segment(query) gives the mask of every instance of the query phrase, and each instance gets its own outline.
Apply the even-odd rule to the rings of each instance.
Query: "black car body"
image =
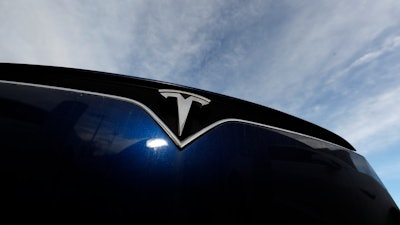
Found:
[[[223,224],[399,224],[399,209],[370,165],[346,140],[331,132],[316,125],[276,110],[245,101],[214,93],[172,84],[122,75],[68,68],[1,63],[0,92],[1,186],[2,218],[45,220],[51,218],[80,220],[85,219],[94,222],[110,220],[132,223],[142,221],[146,224],[184,223]]]

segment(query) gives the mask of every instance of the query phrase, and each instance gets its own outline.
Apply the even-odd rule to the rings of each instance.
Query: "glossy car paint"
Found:
[[[343,139],[324,129],[279,112],[228,97],[172,85],[87,71],[20,65],[6,65],[15,75],[2,76],[0,83],[0,118],[2,150],[0,173],[3,180],[1,188],[3,209],[1,215],[6,218],[22,214],[30,218],[44,220],[50,215],[60,218],[79,219],[84,218],[93,222],[109,220],[133,223],[143,221],[149,224],[168,223],[194,223],[267,224],[271,222],[282,224],[304,223],[311,224],[396,224],[399,220],[398,208],[369,164]],[[196,106],[189,114],[187,123],[181,136],[178,131],[176,102],[160,95],[158,90],[171,88],[205,96],[218,105],[209,108]],[[20,73],[36,69],[48,75],[56,71],[63,73],[62,78],[78,74],[82,77],[57,82],[52,79],[36,80]],[[97,81],[90,84],[78,82],[86,79]],[[243,104],[247,106],[250,116],[242,108]],[[101,78],[105,75],[104,80],[95,80],[96,74]],[[271,117],[279,114],[274,121]],[[252,111],[264,108],[256,113]],[[123,84],[116,82],[127,81]]]

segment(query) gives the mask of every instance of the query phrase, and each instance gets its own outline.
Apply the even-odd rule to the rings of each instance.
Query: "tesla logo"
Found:
[[[175,90],[167,89],[160,89],[159,91],[162,96],[166,98],[171,97],[173,97],[177,99],[178,114],[179,127],[178,128],[179,136],[181,136],[193,101],[201,104],[203,106],[209,104],[210,100],[202,96],[187,92]]]

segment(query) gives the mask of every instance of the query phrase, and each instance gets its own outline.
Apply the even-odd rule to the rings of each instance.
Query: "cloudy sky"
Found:
[[[396,202],[400,205],[400,0],[342,0],[337,1],[325,0],[270,0],[251,1],[233,0],[170,1],[164,0],[125,0],[113,1],[1,0],[0,5],[0,62],[10,62],[71,67],[117,73],[165,81],[202,89],[240,98],[277,109],[307,120],[333,131],[346,139],[371,163]]]

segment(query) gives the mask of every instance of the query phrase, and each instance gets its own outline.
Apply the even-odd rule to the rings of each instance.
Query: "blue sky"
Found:
[[[1,0],[0,5],[0,61],[70,67],[124,74],[170,82],[233,96],[283,111],[314,123],[333,131],[346,139],[371,163],[396,202],[400,207],[400,0],[344,0],[266,1],[204,0],[200,1],[134,0],[109,1]]]

